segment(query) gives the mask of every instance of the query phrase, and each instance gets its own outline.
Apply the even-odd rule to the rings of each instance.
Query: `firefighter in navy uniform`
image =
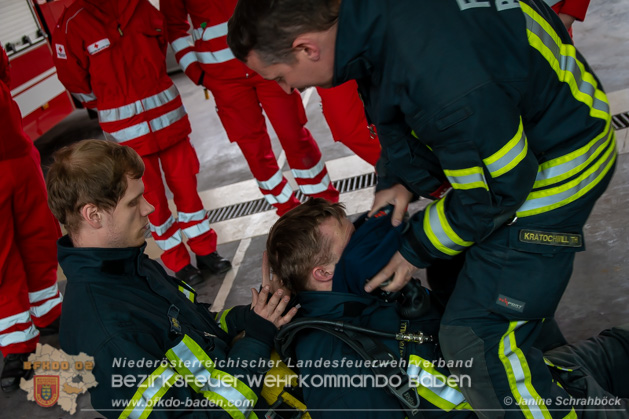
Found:
[[[577,50],[559,17],[541,0],[363,1],[277,1],[241,0],[230,22],[228,42],[235,55],[264,77],[279,79],[286,90],[314,85],[329,87],[356,78],[369,117],[376,125],[382,148],[378,169],[379,178],[373,211],[391,202],[397,207],[394,222],[399,222],[412,196],[426,195],[447,179],[452,186],[450,192],[412,216],[400,250],[365,287],[372,291],[393,275],[393,281],[382,289],[389,291],[400,290],[416,269],[463,254],[464,262],[444,315],[439,335],[444,355],[452,361],[474,360],[473,365],[453,368],[455,375],[470,374],[475,385],[463,392],[480,417],[523,416],[564,417],[575,413],[555,407],[556,396],[568,397],[552,380],[539,351],[532,347],[545,319],[552,318],[570,277],[575,253],[584,249],[583,224],[611,179],[617,155],[609,105],[599,80]]]
[[[267,303],[268,291],[254,292],[252,305],[234,307],[215,317],[208,312],[208,305],[197,302],[194,290],[183,282],[167,275],[163,267],[144,253],[149,214],[154,209],[144,198],[141,177],[144,167],[139,156],[129,148],[108,141],[86,140],[58,151],[47,177],[50,207],[70,233],[58,241],[59,260],[68,281],[61,323],[60,343],[63,350],[70,354],[84,353],[94,357],[94,374],[98,385],[90,389],[92,406],[107,417],[185,417],[184,411],[199,409],[186,417],[231,417],[252,418],[262,386],[249,378],[261,378],[267,369],[278,319],[290,320],[295,310],[281,317],[288,301],[276,293]],[[245,336],[234,342],[234,337],[243,331]]]

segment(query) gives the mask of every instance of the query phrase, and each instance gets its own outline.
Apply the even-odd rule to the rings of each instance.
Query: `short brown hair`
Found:
[[[330,249],[330,243],[323,238],[318,227],[327,219],[333,217],[339,221],[346,217],[344,204],[338,203],[331,203],[321,198],[314,198],[289,211],[278,220],[271,229],[267,239],[267,255],[272,272],[283,281],[286,288],[293,292],[299,292],[304,291],[312,268],[321,264],[331,263],[333,259]]]
[[[84,140],[59,150],[53,156],[54,160],[46,176],[46,182],[48,193],[48,203],[51,210],[60,223],[64,224],[70,236],[77,232],[80,225],[81,217],[80,212],[82,207],[91,203],[104,210],[114,209],[127,190],[127,176],[133,179],[140,179],[144,172],[144,164],[140,156],[132,149],[113,142],[102,140]]]
[[[337,22],[341,0],[239,0],[234,12],[228,23],[227,43],[237,59],[244,61],[252,50],[256,51],[265,64],[274,64],[284,62],[290,63],[294,61],[293,41],[301,34],[311,32],[320,32],[328,30]]]

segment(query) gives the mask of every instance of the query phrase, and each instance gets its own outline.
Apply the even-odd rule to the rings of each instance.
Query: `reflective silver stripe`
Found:
[[[184,223],[190,222],[193,221],[199,221],[203,220],[206,216],[208,212],[204,209],[203,209],[196,212],[191,213],[179,212],[178,214],[178,218],[179,222]]]
[[[287,182],[282,190],[279,195],[265,194],[263,195],[266,200],[270,205],[277,204],[282,204],[286,202],[290,199],[293,194],[292,186]]]
[[[119,143],[125,142],[142,136],[150,133],[150,129],[148,123],[144,122],[137,124],[112,133],[108,132],[105,132],[106,136],[110,137],[114,140]]]
[[[491,163],[487,163],[490,161],[491,157],[487,159],[483,159],[484,162],[491,175],[495,178],[509,171],[521,161],[526,153],[527,147],[527,139],[523,130],[521,135],[516,144],[515,144],[501,157]],[[502,148],[499,152],[503,152]]]
[[[330,184],[330,178],[328,174],[326,174],[319,183],[315,184],[307,184],[305,185],[299,184],[299,188],[301,192],[307,195],[312,195],[323,192],[327,189]]]
[[[606,134],[592,145],[588,144],[589,149],[584,153],[557,165],[551,166],[538,172],[535,183],[544,181],[564,175],[570,171],[587,162],[591,156],[598,152],[609,139],[612,132],[611,126],[608,127]]]
[[[524,15],[526,19],[528,29],[534,34],[538,36],[543,44],[553,55],[558,62],[561,70],[571,73],[574,77],[578,89],[581,93],[590,97],[592,101],[592,108],[596,109],[602,112],[609,114],[610,110],[607,103],[595,97],[597,86],[591,84],[590,82],[583,80],[583,75],[575,57],[568,55],[562,55],[560,47],[550,34],[525,11],[531,8],[524,4],[522,8],[525,12]],[[592,82],[596,82],[594,78]]]
[[[447,169],[443,170],[451,185],[455,189],[468,190],[466,189],[483,188],[488,190],[488,187],[484,173],[482,168],[477,166],[469,169],[449,170]]]
[[[204,64],[213,64],[225,62],[235,58],[233,54],[229,48],[225,48],[225,49],[214,52],[198,52],[196,53],[198,61]]]
[[[193,302],[194,302],[194,293],[190,291],[182,286],[179,286],[178,288],[180,292],[182,292],[186,297],[188,299]]]
[[[154,95],[124,106],[108,109],[98,111],[100,122],[112,122],[127,119],[148,110],[158,108],[179,97],[179,92],[174,84],[167,89]]]
[[[182,229],[182,231],[188,238],[192,238],[201,236],[202,234],[206,233],[211,230],[209,219],[207,219],[195,225]]]
[[[304,170],[296,169],[291,169],[292,174],[296,178],[309,179],[313,179],[318,175],[325,169],[325,165],[322,157],[319,162],[314,166],[309,169],[302,169]]]
[[[443,198],[430,204],[425,210],[423,227],[428,238],[434,247],[441,252],[453,256],[458,254],[474,243],[465,241],[459,237],[450,226],[446,217],[444,208],[445,202]]]
[[[157,131],[165,128],[169,126],[183,118],[187,115],[184,107],[180,105],[180,107],[159,117],[154,119],[149,122],[152,131]]]
[[[71,93],[75,98],[81,102],[85,103],[93,101],[97,99],[97,98],[93,92],[87,94],[71,92]]]
[[[206,41],[224,36],[226,36],[228,32],[228,22],[223,23],[208,27],[203,31],[202,38],[200,38],[204,41]]]
[[[522,363],[515,351],[520,349],[511,346],[511,341],[510,336],[514,335],[515,331],[521,326],[528,322],[524,321],[515,322],[515,327],[512,331],[505,334],[502,342],[504,346],[503,356],[508,362],[511,367],[515,380],[515,384],[509,379],[510,383],[515,385],[519,394],[519,400],[518,404],[524,406],[523,411],[527,407],[533,418],[540,419],[544,419],[544,414],[540,408],[539,402],[539,396],[534,397],[529,390],[526,384],[527,376],[524,371]],[[530,375],[527,380],[530,381]],[[540,405],[546,407],[543,403]],[[528,369],[528,365],[525,367]]]
[[[0,334],[0,347],[5,347],[12,344],[21,343],[26,342],[38,336],[40,331],[34,327],[36,326],[32,325],[25,331],[18,331],[5,334]]]
[[[55,296],[58,292],[58,286],[56,283],[50,287],[34,292],[29,292],[29,299],[30,303],[35,303]]]
[[[193,63],[198,61],[197,58],[196,53],[195,51],[191,51],[187,53],[179,60],[179,64],[183,71],[185,72],[188,66]]]
[[[3,331],[16,324],[22,323],[26,323],[31,322],[29,311],[25,311],[2,319],[0,319],[0,331]]]
[[[553,6],[558,3],[562,1],[563,0],[543,0],[545,3],[552,7]]]
[[[56,298],[51,299],[38,306],[31,306],[30,310],[32,317],[40,318],[47,314],[56,306],[60,304],[63,300],[63,297],[60,293],[59,296]]]
[[[181,37],[179,38],[172,42],[171,41],[171,46],[173,50],[174,53],[177,53],[187,48],[193,48],[194,46],[194,42],[191,36],[187,35],[189,36]]]
[[[224,384],[219,380],[210,377],[210,382],[204,387],[202,391],[207,391],[215,393],[219,395],[231,403],[242,413],[245,418],[248,418],[253,408],[254,401],[250,400],[235,388],[227,384]]]
[[[164,235],[167,231],[167,230],[173,226],[175,222],[175,218],[171,215],[166,221],[166,222],[161,225],[157,226],[153,226],[155,225],[149,223],[151,231],[156,233],[159,237],[160,236]]]
[[[282,181],[284,178],[281,169],[275,173],[272,177],[265,181],[256,180],[258,185],[260,189],[271,190],[280,185]]]
[[[134,409],[129,412],[124,411],[120,418],[127,418],[138,419],[143,416],[146,417],[145,413],[150,414],[154,407],[155,402],[160,399],[163,395],[172,385],[176,378],[176,373],[173,369],[160,366],[141,383],[138,390],[129,404]],[[163,371],[158,371],[163,368]]]
[[[195,28],[197,29],[193,29],[191,34],[194,41],[201,39],[203,31],[203,28]]]
[[[155,240],[156,244],[164,251],[166,251],[174,248],[180,244],[182,243],[182,241],[181,230],[177,230],[171,237],[165,240]]]
[[[437,386],[436,383],[440,380],[434,375],[415,364],[409,364],[407,371],[408,376],[416,383],[417,383],[422,387],[430,391],[440,398],[456,406],[467,401],[464,396],[460,391],[445,384],[445,383],[441,386]],[[434,386],[426,385],[431,383],[435,384]]]
[[[188,384],[197,392],[204,391],[203,389],[211,380],[211,375],[210,371],[214,369],[214,363],[208,358],[210,365],[205,365],[206,363],[195,356],[195,355],[186,343],[187,338],[193,340],[186,335],[182,341],[170,350],[177,356],[177,364],[185,366],[188,370],[195,378],[194,382],[187,380]],[[186,376],[176,365],[175,367],[179,373]],[[196,384],[204,384],[200,387]]]
[[[598,177],[610,169],[613,161],[617,155],[615,147],[615,141],[612,141],[607,149],[606,153],[608,154],[604,161],[598,163],[598,168],[592,170],[590,174],[574,185],[565,189],[563,185],[553,188],[532,192],[527,200],[518,210],[516,214],[519,218],[530,214],[521,214],[528,211],[533,211],[541,209],[545,207],[551,207],[549,210],[571,202],[577,199],[583,195],[598,183]],[[569,181],[566,185],[570,185]],[[593,165],[588,171],[592,169]]]

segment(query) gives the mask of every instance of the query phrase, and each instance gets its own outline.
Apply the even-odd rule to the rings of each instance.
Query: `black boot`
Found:
[[[57,317],[55,320],[48,325],[47,326],[38,328],[41,336],[47,336],[52,335],[59,334],[60,321],[60,317]]]
[[[25,370],[23,365],[28,359],[28,358],[32,352],[28,353],[8,354],[4,359],[4,365],[0,379],[0,386],[4,392],[10,392],[18,390],[21,378],[30,379],[33,375],[34,371],[33,369]]]
[[[202,256],[200,255],[196,255],[197,266],[200,270],[208,272],[212,274],[220,274],[224,273],[228,271],[232,268],[231,262],[219,255],[217,251],[210,254]]]
[[[189,264],[183,268],[175,273],[176,278],[183,281],[189,285],[193,286],[202,282],[203,281],[203,277],[199,269],[195,268],[193,265]]]

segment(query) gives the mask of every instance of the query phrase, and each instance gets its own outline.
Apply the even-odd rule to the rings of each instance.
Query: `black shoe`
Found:
[[[30,353],[8,354],[4,359],[4,365],[0,379],[0,386],[4,392],[10,392],[18,390],[21,378],[28,380],[33,376],[34,371],[33,369],[25,370],[23,366],[32,352]]]
[[[202,256],[197,254],[196,257],[197,267],[201,270],[207,271],[212,274],[220,274],[224,273],[228,271],[232,268],[231,262],[219,255],[217,251],[210,254]]]
[[[179,271],[175,273],[176,278],[192,286],[197,284],[203,281],[203,277],[200,271],[192,265],[189,264]]]
[[[47,336],[52,335],[59,334],[60,321],[60,317],[58,317],[52,322],[48,325],[44,327],[38,328],[40,332],[41,336]]]

